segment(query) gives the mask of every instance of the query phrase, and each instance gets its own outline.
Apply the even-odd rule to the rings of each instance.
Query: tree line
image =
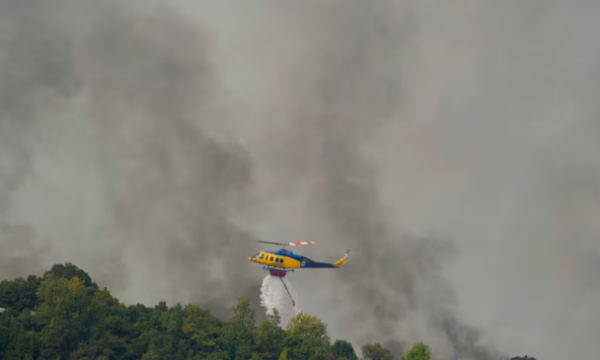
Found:
[[[7,360],[195,360],[358,360],[359,356],[351,344],[344,340],[331,340],[327,327],[319,318],[301,312],[283,329],[277,309],[258,322],[247,298],[239,298],[237,304],[232,307],[230,319],[220,320],[200,304],[176,305],[169,308],[164,301],[151,308],[140,304],[126,306],[113,297],[106,288],[100,289],[87,273],[71,263],[55,265],[40,277],[34,275],[0,282],[0,359]],[[362,360],[394,360],[394,354],[380,343],[369,343],[361,347]],[[429,347],[420,341],[401,360],[431,360]]]

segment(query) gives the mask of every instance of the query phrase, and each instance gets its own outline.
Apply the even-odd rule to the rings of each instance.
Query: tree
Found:
[[[252,331],[256,328],[255,315],[255,310],[251,309],[249,299],[245,297],[240,297],[242,298],[238,298],[238,304],[232,307],[233,316],[231,320],[234,324],[235,323],[243,329],[247,331]]]
[[[301,312],[296,317],[292,318],[288,324],[287,329],[289,335],[296,336],[303,342],[317,344],[329,344],[330,339],[327,331],[327,327],[319,318]]]
[[[0,359],[12,360],[25,359],[35,359],[39,358],[40,345],[39,337],[35,332],[30,330],[33,324],[33,320],[28,312],[19,313],[13,311],[0,314]]]
[[[284,348],[278,359],[279,360],[288,360],[287,353],[288,355],[288,349],[286,348]]]
[[[231,308],[232,316],[226,322],[217,318],[199,304],[169,306],[162,300],[155,306],[146,307],[140,304],[128,306],[123,305],[107,291],[94,286],[86,272],[67,262],[66,266],[57,264],[41,278],[33,276],[0,282],[0,302],[8,309],[0,313],[0,360],[130,360],[134,359],[209,360],[359,360],[351,344],[343,340],[337,340],[331,345],[326,325],[317,317],[301,313],[291,320],[284,330],[281,326],[281,320],[277,309],[256,324],[255,315],[247,298],[242,298]],[[379,344],[367,344],[363,349],[366,359],[381,360],[393,359],[389,350]],[[515,358],[512,360],[536,360],[531,358]]]
[[[50,276],[57,278],[63,278],[70,281],[73,277],[77,277],[82,280],[83,280],[86,287],[91,287],[98,288],[97,284],[93,282],[91,278],[88,273],[80,269],[76,266],[70,263],[63,264],[56,264],[48,271],[44,273],[43,277],[46,278]]]
[[[34,276],[31,276],[26,280],[22,278],[18,278],[12,281],[4,281],[0,282],[0,308],[11,309],[20,312],[26,309],[33,309],[37,307],[38,303],[38,299],[36,293],[41,281],[41,279]]]
[[[403,360],[430,360],[430,351],[427,345],[426,346],[423,342],[419,342],[415,344],[414,345],[410,351],[401,359]]]
[[[509,360],[536,360],[536,358],[527,356],[528,355],[526,355],[522,357],[521,356],[515,357],[513,357]]]
[[[358,360],[358,356],[356,354],[352,345],[348,342],[344,340],[336,340],[332,347],[332,351],[333,355],[337,358],[344,358],[348,360]]]
[[[394,360],[394,357],[390,350],[385,347],[380,343],[370,343],[365,345],[361,348],[364,360]]]
[[[228,353],[230,358],[236,360],[247,359],[251,358],[253,343],[253,332],[256,328],[255,317],[255,312],[250,308],[249,299],[244,297],[240,297],[236,305],[231,308],[233,315],[229,320],[223,330],[220,342],[223,349]]]
[[[61,278],[56,278],[50,276],[42,282],[37,294],[42,303],[39,313],[39,319],[43,326],[41,337],[45,347],[50,349],[61,355],[66,356],[70,349],[69,336],[65,336],[70,327],[69,320],[73,314],[66,303],[68,291],[68,280]]]
[[[205,309],[199,304],[192,304],[186,306],[184,309],[184,318],[182,326],[182,330],[184,335],[189,337],[192,350],[198,352],[206,354],[211,352],[215,349],[217,340],[221,329],[221,324],[219,320],[213,316],[211,314],[209,310]]]
[[[294,360],[313,359],[318,355],[320,357],[325,356],[320,349],[325,347],[327,351],[330,351],[330,338],[327,332],[327,327],[319,318],[301,312],[295,317],[291,319],[287,326],[284,344],[288,349],[288,356]]]
[[[91,287],[85,287],[83,280],[75,277],[68,281],[64,278],[56,278],[50,275],[42,281],[38,291],[38,297],[42,302],[39,312],[39,320],[44,326],[41,335],[45,347],[53,349],[59,354],[64,357],[77,348],[80,341],[87,341],[92,333],[96,328],[98,309],[94,304],[93,298],[96,290]]]
[[[327,346],[318,346],[313,349],[312,354],[311,354],[309,359],[314,360],[335,360],[335,356],[333,354],[331,350],[331,347]]]
[[[267,314],[266,318],[261,321],[258,326],[255,333],[255,351],[264,359],[268,360],[272,359],[274,360],[278,358],[278,354],[281,354],[282,346],[285,336],[285,331],[280,326],[280,318],[279,311],[275,308],[272,314]]]

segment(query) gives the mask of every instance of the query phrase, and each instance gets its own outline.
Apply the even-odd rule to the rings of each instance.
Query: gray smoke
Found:
[[[20,276],[27,272],[37,272],[44,271],[41,254],[47,250],[47,246],[36,244],[34,232],[28,224],[12,223],[9,219],[13,193],[28,180],[32,170],[32,158],[39,135],[39,112],[43,111],[45,106],[51,106],[53,101],[58,101],[69,94],[72,89],[73,82],[68,70],[63,65],[65,39],[60,38],[43,40],[39,34],[38,13],[26,14],[28,6],[21,3],[2,1],[0,5],[0,21],[2,29],[0,36],[0,277],[5,278]],[[30,17],[31,23],[28,31],[16,33],[22,17]],[[34,54],[46,52],[44,61],[40,61]]]
[[[599,267],[600,130],[594,98],[598,93],[598,4],[551,1],[522,3],[468,2],[446,6],[437,1],[304,1],[300,2],[194,1],[45,1],[0,0],[0,278],[41,272],[56,262],[72,261],[127,303],[203,302],[222,314],[237,295],[249,295],[256,304],[264,272],[244,259],[265,247],[251,240],[289,241],[316,240],[320,244],[295,250],[317,260],[335,261],[350,247],[350,260],[343,270],[293,273],[303,310],[323,318],[335,338],[349,339],[358,347],[368,341],[384,342],[400,354],[420,339],[433,346],[436,358],[445,359],[457,348],[463,358],[496,359],[497,352],[532,355],[541,359],[594,356],[600,349],[594,340],[600,319],[596,310],[600,287],[595,275]]]
[[[117,292],[124,291],[124,300],[152,304],[164,299],[170,303],[199,301],[225,308],[234,301],[240,289],[255,288],[261,274],[253,274],[239,266],[253,250],[250,235],[240,230],[229,220],[234,209],[243,207],[243,194],[252,181],[252,166],[250,156],[231,140],[221,139],[203,129],[203,122],[218,122],[227,116],[219,101],[221,88],[212,61],[210,39],[179,14],[166,7],[146,5],[141,9],[108,1],[102,2],[61,0],[46,2],[3,1],[0,10],[0,21],[4,27],[1,51],[5,60],[1,69],[3,102],[2,138],[9,163],[2,172],[2,198],[14,197],[18,203],[9,209],[13,218],[20,219],[33,227],[40,243],[51,246],[40,266],[68,260],[89,271],[95,280]],[[16,249],[9,233],[3,231],[3,257],[16,258]],[[42,255],[32,242],[28,263],[39,262]],[[13,262],[2,261],[2,277],[14,275]],[[20,272],[40,270],[18,262]],[[27,172],[32,173],[28,182],[23,181]]]
[[[296,206],[308,209],[309,215],[303,222],[315,230],[300,230],[306,238],[320,242],[326,251],[317,256],[335,259],[347,246],[353,251],[348,267],[342,271],[321,276],[333,275],[325,283],[335,287],[329,301],[314,295],[314,308],[323,313],[338,332],[360,344],[376,340],[388,342],[400,339],[409,341],[396,349],[405,350],[421,338],[429,339],[440,359],[447,358],[457,348],[466,356],[473,355],[482,360],[499,358],[496,353],[478,344],[477,331],[457,319],[448,306],[453,304],[453,293],[441,276],[445,259],[453,254],[453,246],[444,239],[418,238],[393,227],[393,219],[379,197],[377,177],[378,170],[370,165],[364,148],[388,123],[404,120],[397,116],[407,100],[402,87],[404,79],[401,66],[410,59],[403,50],[410,47],[410,38],[416,31],[410,17],[405,13],[411,8],[383,3],[376,5],[360,2],[346,2],[331,6],[325,16],[315,10],[310,17],[312,25],[320,36],[303,60],[303,68],[312,70],[297,75],[303,79],[293,83],[297,87],[284,100],[289,108],[289,129],[272,137],[273,152],[278,156],[274,167],[284,170],[281,181],[290,193],[304,194],[304,203]],[[422,323],[425,329],[411,328]]]

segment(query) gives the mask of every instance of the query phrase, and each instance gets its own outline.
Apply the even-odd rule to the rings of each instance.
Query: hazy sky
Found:
[[[445,356],[453,347],[491,360],[496,350],[512,356],[528,354],[539,359],[592,358],[600,352],[595,336],[600,330],[600,221],[600,121],[596,97],[600,92],[599,4],[591,1],[461,1],[457,3],[341,0],[289,2],[277,1],[158,1],[103,2],[60,0],[31,2],[0,0],[0,279],[41,272],[58,262],[72,261],[126,303],[204,302],[218,310],[246,294],[256,304],[264,272],[245,258],[265,247],[252,240],[287,241],[316,240],[320,244],[296,249],[310,258],[335,262],[350,248],[349,264],[342,270],[292,273],[302,309],[327,321],[332,337],[349,339],[356,345],[378,340],[403,349],[421,339]],[[482,336],[481,346],[472,345],[473,336]]]

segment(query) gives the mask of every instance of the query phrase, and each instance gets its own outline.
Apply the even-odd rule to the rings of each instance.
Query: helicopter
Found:
[[[291,251],[285,249],[286,246],[299,246],[313,244],[317,243],[313,241],[282,243],[255,240],[256,242],[276,245],[280,245],[283,247],[276,251],[262,251],[248,258],[249,261],[263,264],[263,270],[268,271],[271,276],[279,277],[290,297],[295,308],[295,302],[285,283],[282,278],[289,272],[294,272],[295,269],[307,268],[341,268],[346,264],[346,260],[350,250],[347,250],[345,256],[341,259],[334,263],[330,263],[318,262],[301,255],[295,254]]]

